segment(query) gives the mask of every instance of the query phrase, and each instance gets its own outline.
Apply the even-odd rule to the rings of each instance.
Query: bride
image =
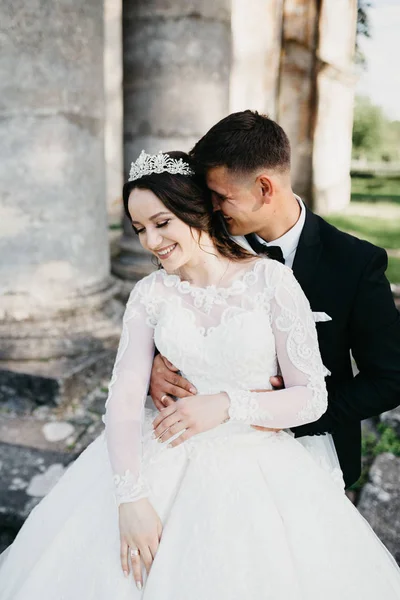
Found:
[[[395,562],[335,481],[285,429],[318,419],[327,408],[326,371],[320,357],[313,317],[307,300],[290,269],[273,260],[254,257],[231,240],[213,210],[204,181],[194,173],[186,154],[176,152],[151,156],[144,153],[132,165],[129,182],[124,186],[124,204],[141,244],[158,258],[162,268],[141,280],[130,294],[123,321],[123,329],[106,404],[105,431],[86,449],[30,515],[15,540],[3,556],[0,572],[0,600],[273,600],[374,600],[378,597],[394,600],[400,597],[400,574]],[[199,393],[170,404],[161,412],[144,408],[155,347],[195,385]],[[271,393],[270,378],[279,368],[287,388]]]

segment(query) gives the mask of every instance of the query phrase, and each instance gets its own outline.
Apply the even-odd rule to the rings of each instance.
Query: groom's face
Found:
[[[220,210],[226,222],[229,232],[233,235],[247,235],[245,234],[256,232],[260,225],[260,219],[264,208],[264,204],[260,187],[256,178],[249,176],[241,176],[229,171],[225,166],[210,168],[207,173],[207,184],[212,194],[213,205],[215,211]]]

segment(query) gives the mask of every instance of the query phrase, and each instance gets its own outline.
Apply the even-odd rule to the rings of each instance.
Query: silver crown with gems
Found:
[[[190,168],[189,164],[183,161],[182,158],[178,159],[171,158],[168,154],[162,153],[161,151],[156,155],[149,155],[143,149],[139,157],[134,163],[132,161],[129,176],[129,182],[136,180],[146,175],[157,173],[167,172],[171,174],[193,175],[194,171]]]

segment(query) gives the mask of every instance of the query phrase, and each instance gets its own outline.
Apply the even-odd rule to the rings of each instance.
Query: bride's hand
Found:
[[[125,576],[129,576],[129,562],[131,562],[134,579],[139,590],[143,585],[141,563],[142,559],[148,574],[159,545],[162,531],[162,525],[161,521],[153,507],[147,498],[143,498],[134,502],[123,503],[119,507],[120,551],[121,566]],[[140,553],[131,557],[130,551],[137,549]]]
[[[218,394],[208,395],[197,395],[180,399],[160,411],[160,413],[153,422],[154,434],[158,441],[164,442],[176,434],[182,432],[175,440],[170,443],[170,447],[174,447],[182,443],[194,435],[215,428],[229,418],[228,411],[230,402],[227,394],[223,392]]]

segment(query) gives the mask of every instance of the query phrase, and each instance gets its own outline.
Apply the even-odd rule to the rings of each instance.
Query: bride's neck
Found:
[[[194,285],[200,287],[223,284],[225,275],[229,274],[229,270],[232,261],[228,258],[220,254],[214,245],[211,240],[201,240],[201,247],[190,260],[179,268],[175,273],[183,280],[188,281]]]

